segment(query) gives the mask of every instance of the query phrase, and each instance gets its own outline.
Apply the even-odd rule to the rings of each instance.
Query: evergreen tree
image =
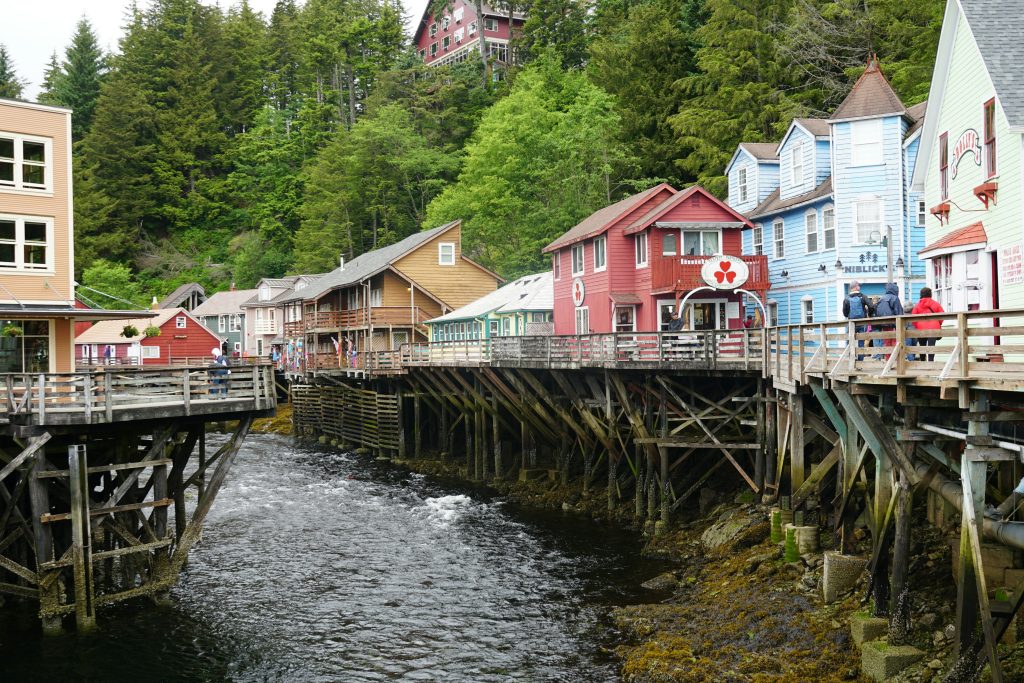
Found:
[[[15,71],[14,64],[5,46],[0,43],[0,97],[4,98],[19,99],[23,96],[23,89],[25,82],[18,77]]]
[[[64,62],[58,76],[54,78],[53,89],[54,101],[62,106],[72,109],[72,136],[75,141],[80,140],[90,128],[100,91],[101,82],[106,71],[106,61],[90,23],[86,18],[81,18],[78,23],[70,45],[66,50]]]
[[[459,178],[428,206],[426,224],[433,227],[462,217],[464,247],[469,255],[509,278],[543,269],[546,263],[540,249],[590,213],[616,199],[622,180],[632,175],[633,168],[620,140],[620,123],[611,97],[576,70],[562,70],[559,54],[547,53],[519,73],[508,96],[488,109],[466,149],[464,166]]]
[[[255,116],[265,102],[265,84],[268,79],[269,55],[267,47],[267,28],[260,14],[253,11],[247,0],[243,0],[241,4],[230,11],[224,24],[224,79],[220,86],[219,98],[229,130],[235,134],[243,132],[252,126]]]
[[[586,61],[588,38],[587,16],[588,4],[580,0],[534,0],[528,5],[527,18],[517,45],[525,61],[536,57],[548,50],[552,50],[559,55],[564,66],[569,67],[582,65]]]
[[[725,167],[736,145],[742,141],[774,140],[781,136],[792,117],[803,110],[798,97],[792,93],[797,75],[788,69],[779,54],[779,36],[791,4],[790,0],[706,0],[707,21],[694,33],[700,46],[696,53],[698,72],[680,79],[679,84],[686,99],[669,121],[689,151],[679,163],[682,169],[720,197],[726,190]]]
[[[273,11],[268,32],[270,71],[268,75],[268,90],[273,103],[279,109],[288,108],[292,103],[293,98],[299,94],[299,80],[301,48],[299,26],[299,12],[294,0],[278,0]]]
[[[302,210],[302,224],[295,237],[294,272],[318,272],[333,268],[340,253],[350,258],[366,251],[395,242],[419,230],[428,204],[457,172],[459,162],[455,156],[428,146],[416,129],[409,113],[397,105],[389,105],[362,119],[349,131],[340,131],[309,168]]]
[[[60,106],[56,91],[58,86],[58,82],[63,75],[61,65],[56,52],[53,52],[45,70],[38,98],[39,103],[57,106]]]
[[[685,99],[675,82],[692,74],[696,71],[694,33],[703,22],[703,0],[654,0],[635,7],[617,22],[609,22],[616,27],[613,32],[596,38],[590,48],[589,72],[593,81],[615,97],[622,124],[623,139],[639,162],[641,176],[680,184],[691,178],[676,164],[689,151],[669,124],[669,117],[678,110]]]

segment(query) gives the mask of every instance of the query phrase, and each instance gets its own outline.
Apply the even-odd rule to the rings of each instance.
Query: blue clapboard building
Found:
[[[888,227],[892,229],[894,273],[904,303],[915,300],[926,275],[917,251],[923,249],[925,210],[921,195],[910,190],[926,104],[905,107],[872,58],[862,76],[829,119],[795,118],[780,143],[740,143],[727,167],[730,206],[746,215],[755,226],[744,231],[744,254],[767,254],[772,285],[766,305],[773,325],[842,319],[841,306],[852,281],[860,281],[862,291],[869,296],[881,296],[887,279]]]

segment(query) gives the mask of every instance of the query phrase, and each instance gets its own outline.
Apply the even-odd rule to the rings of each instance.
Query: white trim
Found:
[[[585,272],[585,247],[583,242],[579,242],[570,246],[570,272],[572,277],[582,276]],[[579,258],[580,269],[576,270],[576,260],[575,256],[577,248],[579,249],[580,259]]]
[[[824,205],[821,209],[821,231],[822,239],[820,251],[834,251],[838,246],[838,234],[836,222],[836,212],[834,203]],[[833,245],[829,247],[825,238],[827,231],[825,227],[825,212],[831,210],[832,216],[832,231]]]
[[[5,98],[0,98],[0,105],[5,105],[22,108],[63,114],[67,114],[70,122],[71,109],[37,103]]]
[[[989,246],[987,242],[983,241],[969,244],[958,245],[951,247],[947,247],[939,249],[925,250],[918,252],[918,255],[921,260],[928,260],[936,257],[968,251],[972,251],[980,249],[985,249]]]
[[[456,255],[456,246],[454,242],[438,242],[438,265],[443,266],[454,266],[457,260]],[[444,252],[445,247],[451,247],[451,258],[450,262],[445,261]]]
[[[55,161],[53,153],[53,138],[46,137],[5,130],[0,130],[0,136],[13,141],[13,156],[10,162],[13,167],[12,184],[0,185],[0,192],[23,195],[52,197],[54,193],[54,173]],[[43,165],[44,179],[41,187],[26,187],[23,175],[24,159],[24,142],[43,145],[44,159]],[[37,165],[37,162],[30,162],[30,165]]]
[[[72,124],[70,113],[66,118],[66,146],[67,152],[66,156],[67,172],[67,224],[68,252],[69,302],[75,302],[75,290],[74,269],[75,257],[74,246],[75,242],[74,235],[73,186],[72,153]]]
[[[602,272],[607,270],[608,259],[607,246],[607,237],[603,235],[593,239],[592,246],[593,270],[594,273]],[[600,241],[602,246],[603,264],[599,267],[597,264],[597,260],[598,250],[597,246]]]
[[[647,230],[634,234],[634,252],[636,269],[647,268],[650,259],[649,252],[650,245],[649,240],[648,233]],[[641,240],[642,237],[644,257],[642,261],[640,260],[639,247]]]
[[[822,244],[821,225],[819,221],[817,209],[809,209],[803,213],[803,230],[805,242],[805,252],[808,254],[815,254],[822,250]],[[815,239],[815,249],[809,249],[808,240],[812,233],[807,229],[807,220],[811,215],[814,219],[814,228],[813,235]]]
[[[55,218],[50,217],[4,213],[0,213],[0,220],[15,222],[14,253],[14,267],[0,267],[0,274],[7,273],[15,273],[19,275],[30,274],[53,276],[56,272]],[[46,268],[27,268],[24,263],[25,227],[25,222],[40,223],[46,225],[46,235],[45,239],[46,249]]]

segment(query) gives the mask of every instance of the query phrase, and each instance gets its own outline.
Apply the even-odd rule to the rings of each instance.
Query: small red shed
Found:
[[[739,214],[698,185],[679,191],[663,183],[599,210],[543,249],[553,258],[555,335],[619,332],[651,332],[665,329],[685,294],[704,285],[700,269],[716,256],[731,255],[745,262],[750,275],[743,288],[763,297],[769,286],[767,264],[765,256],[742,256],[742,230],[753,226]],[[684,321],[687,330],[741,328],[744,321],[743,295],[730,291],[701,291],[688,300]]]
[[[151,365],[169,365],[191,359],[202,362],[212,358],[212,348],[221,346],[221,340],[183,308],[155,310],[156,316],[148,319],[100,321],[76,337],[76,358],[81,362],[103,363],[108,360],[105,351],[107,346],[112,347],[109,362]],[[160,329],[160,336],[146,337],[144,332],[150,325]],[[134,327],[139,334],[129,337],[122,336],[125,326]]]

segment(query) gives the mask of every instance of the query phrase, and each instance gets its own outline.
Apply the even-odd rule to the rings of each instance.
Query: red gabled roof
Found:
[[[977,222],[955,231],[946,235],[927,246],[918,253],[921,254],[932,251],[950,249],[987,243],[987,235],[982,222]]]
[[[548,253],[557,249],[601,234],[626,215],[640,206],[663,190],[667,190],[674,195],[678,192],[667,183],[663,183],[644,191],[633,195],[596,211],[543,249],[543,253]]]
[[[654,208],[644,216],[627,227],[623,234],[632,234],[640,231],[654,223],[671,209],[692,196],[698,193],[705,197],[734,217],[736,221],[747,227],[753,227],[752,223],[742,215],[723,203],[702,187],[698,185],[694,185],[673,195]]]

